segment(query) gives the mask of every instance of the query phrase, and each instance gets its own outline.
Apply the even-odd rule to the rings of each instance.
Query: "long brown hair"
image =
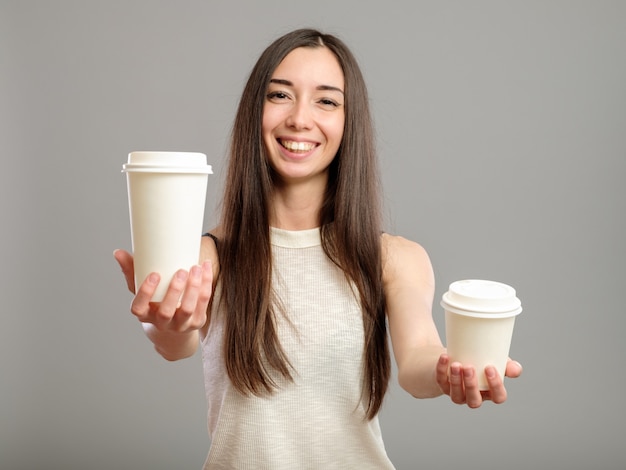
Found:
[[[340,39],[309,29],[300,29],[287,34],[274,41],[262,54],[253,69],[242,94],[232,132],[229,163],[222,207],[221,225],[223,238],[218,245],[220,263],[221,303],[226,313],[224,345],[226,368],[234,387],[243,393],[260,394],[273,391],[276,385],[272,378],[272,369],[291,379],[291,366],[280,344],[275,327],[276,299],[272,299],[271,275],[272,271],[269,219],[273,183],[261,132],[263,108],[271,74],[290,51],[300,47],[326,47],[335,54],[343,70],[345,85],[345,122],[342,143],[329,168],[329,178],[323,204],[319,216],[323,250],[357,288],[363,311],[364,335],[364,379],[368,418],[373,418],[380,408],[388,385],[390,370],[382,276],[380,236],[382,228],[377,161],[367,91],[363,77],[354,56]]]

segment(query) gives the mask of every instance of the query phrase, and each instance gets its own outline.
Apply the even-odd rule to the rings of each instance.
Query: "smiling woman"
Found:
[[[203,360],[211,441],[205,469],[239,468],[392,469],[378,425],[378,414],[387,390],[391,367],[388,339],[390,335],[400,383],[413,397],[424,398],[448,394],[454,402],[478,408],[485,398],[501,404],[507,398],[502,379],[491,365],[486,368],[489,390],[481,394],[473,365],[450,362],[431,316],[435,282],[429,257],[419,244],[383,233],[376,154],[366,86],[356,61],[346,45],[336,37],[305,28],[280,37],[266,49],[254,67],[242,95],[233,130],[220,225],[203,237],[200,264],[175,275],[161,304],[149,303],[157,284],[153,275],[138,288],[130,310],[146,326],[146,332],[160,354],[171,360],[186,358],[200,346]],[[133,258],[119,249],[115,254],[133,291]],[[510,360],[505,374],[515,377],[521,373],[521,367]]]

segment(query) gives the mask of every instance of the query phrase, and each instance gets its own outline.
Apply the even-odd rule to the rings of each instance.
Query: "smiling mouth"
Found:
[[[292,152],[299,153],[305,153],[310,151],[315,148],[317,144],[309,142],[299,142],[279,139],[278,141],[283,147]]]

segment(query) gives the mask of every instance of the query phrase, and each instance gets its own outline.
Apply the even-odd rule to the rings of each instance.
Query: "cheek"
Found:
[[[262,125],[261,129],[262,131],[262,135],[265,137],[267,133],[271,131],[270,121],[270,117],[266,111],[264,111],[262,119]]]
[[[335,141],[337,147],[343,139],[345,120],[344,118],[339,118],[329,129],[329,136],[332,136],[333,141]]]
[[[269,134],[275,129],[278,124],[280,117],[279,110],[270,104],[266,103],[263,110],[262,119],[261,126],[262,124],[262,131],[263,135]]]
[[[273,131],[275,127],[271,121],[264,115],[262,122],[261,129],[261,136],[266,150],[270,149],[272,144],[274,141]]]

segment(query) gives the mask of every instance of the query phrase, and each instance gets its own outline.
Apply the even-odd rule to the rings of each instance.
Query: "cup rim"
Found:
[[[171,173],[204,174],[213,174],[212,167],[211,165],[200,166],[196,167],[157,166],[145,164],[123,164],[122,173]]]
[[[456,314],[469,317],[491,319],[499,319],[513,317],[519,315],[522,311],[521,305],[514,309],[506,311],[486,311],[468,310],[456,307],[448,303],[444,299],[439,304],[447,311]]]

